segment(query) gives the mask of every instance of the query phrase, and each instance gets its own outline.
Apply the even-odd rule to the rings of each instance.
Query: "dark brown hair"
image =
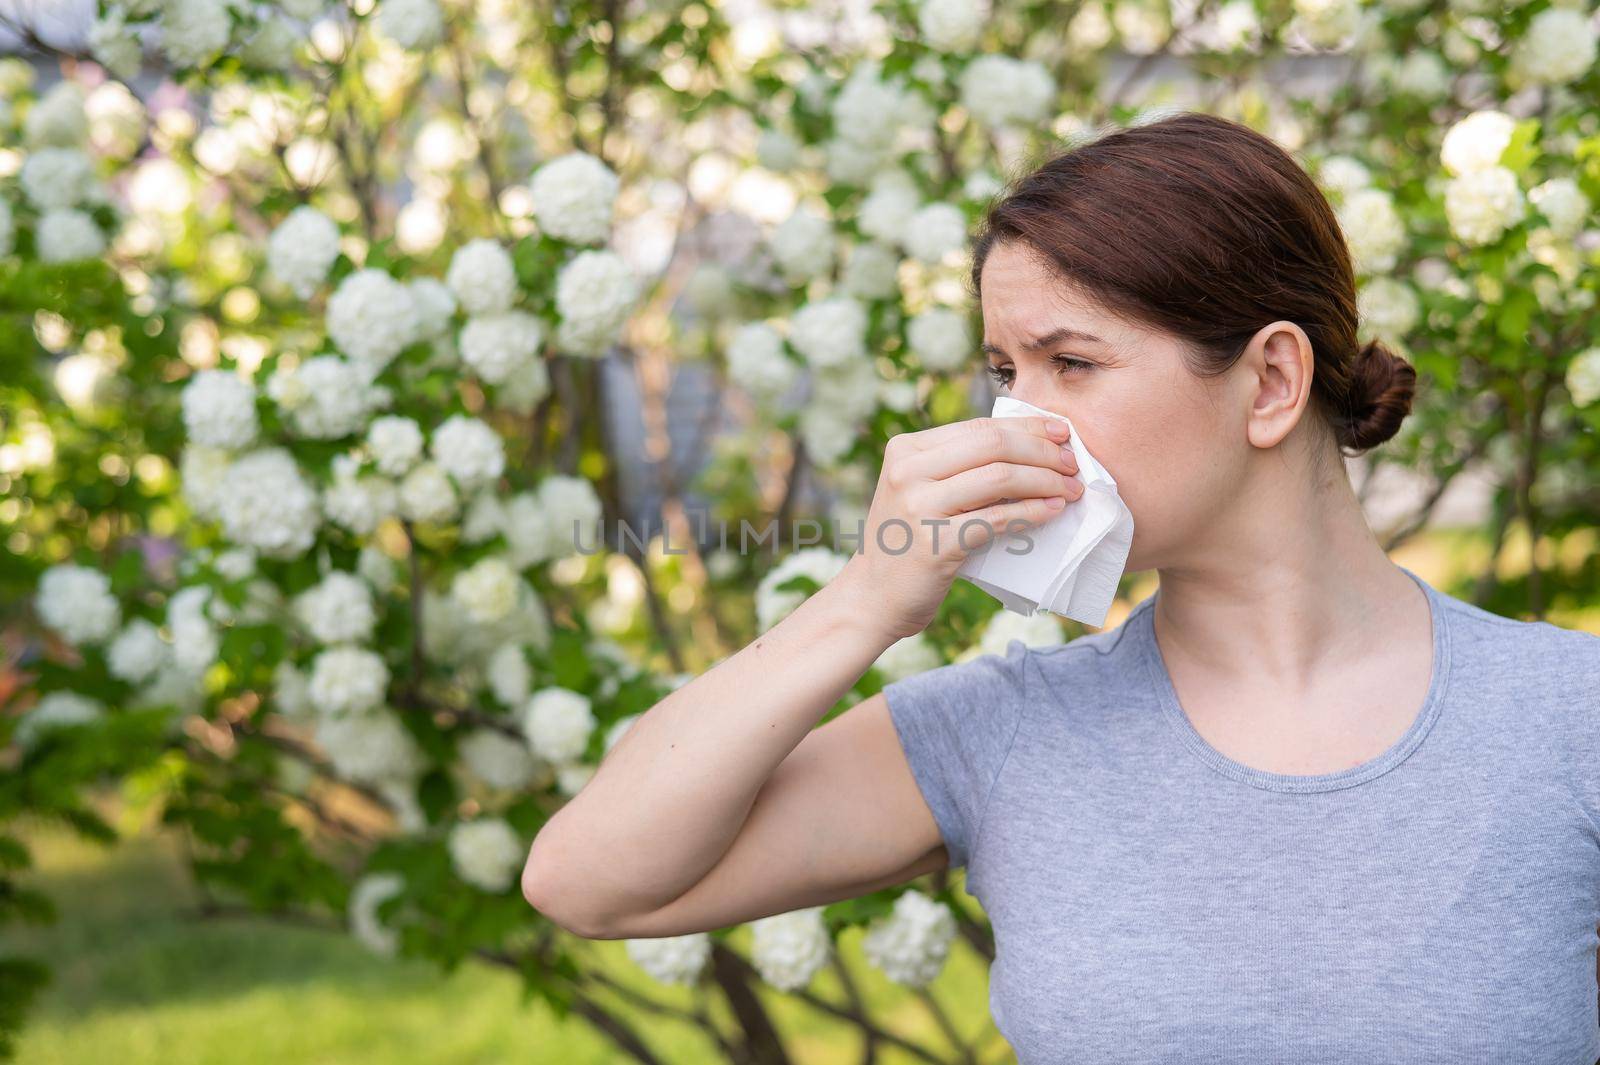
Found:
[[[1116,130],[1055,155],[1011,183],[988,210],[975,243],[970,287],[980,298],[982,265],[997,242],[1020,240],[1063,277],[1086,290],[1109,309],[1187,340],[1195,355],[1190,369],[1205,376],[1227,371],[1259,328],[1279,319],[1295,322],[1307,333],[1315,356],[1312,397],[1342,451],[1353,455],[1393,437],[1410,408],[1416,382],[1414,369],[1377,340],[1360,344],[1352,263],[1334,212],[1310,176],[1278,144],[1243,125],[1201,113],[1182,113],[1147,124]]]

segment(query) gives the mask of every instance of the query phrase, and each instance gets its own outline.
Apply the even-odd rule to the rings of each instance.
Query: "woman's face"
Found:
[[[1119,318],[1049,271],[1024,245],[1004,241],[991,250],[980,277],[984,352],[1004,394],[1069,417],[1082,443],[1116,480],[1118,491],[1134,517],[1135,531],[1127,569],[1143,570],[1176,563],[1207,539],[1207,531],[1220,527],[1232,493],[1238,489],[1251,448],[1244,433],[1249,406],[1248,360],[1241,359],[1228,373],[1207,381],[1189,372],[1183,361],[1183,345],[1177,337]]]

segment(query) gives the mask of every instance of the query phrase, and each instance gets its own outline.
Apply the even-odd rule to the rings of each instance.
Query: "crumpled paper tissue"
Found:
[[[970,553],[956,573],[991,594],[1015,614],[1031,615],[1041,609],[1100,629],[1116,595],[1131,545],[1134,526],[1132,514],[1121,499],[1114,479],[1084,446],[1068,418],[1005,395],[996,398],[991,417],[1043,416],[1065,421],[1071,430],[1069,443],[1076,456],[1085,492],[1054,518],[1017,533],[998,532],[988,543]]]

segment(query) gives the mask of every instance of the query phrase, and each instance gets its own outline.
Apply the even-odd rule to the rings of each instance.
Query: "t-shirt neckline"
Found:
[[[1354,786],[1372,779],[1399,765],[1419,746],[1440,714],[1450,670],[1450,644],[1447,612],[1438,591],[1406,566],[1397,566],[1425,591],[1430,611],[1433,658],[1429,685],[1422,705],[1406,732],[1385,751],[1358,765],[1322,774],[1284,774],[1251,767],[1222,753],[1201,736],[1182,709],[1154,633],[1153,608],[1159,589],[1140,604],[1136,621],[1141,651],[1162,705],[1162,712],[1184,745],[1202,761],[1221,774],[1265,790],[1285,792],[1319,792]]]

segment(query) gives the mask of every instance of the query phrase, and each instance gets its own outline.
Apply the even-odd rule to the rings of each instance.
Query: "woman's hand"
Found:
[[[972,419],[890,438],[859,548],[838,577],[895,639],[918,633],[931,622],[966,556],[1000,534],[1036,526],[1059,514],[1067,502],[1083,495],[1076,459],[1067,443],[1070,428],[1061,420],[1039,417]]]

